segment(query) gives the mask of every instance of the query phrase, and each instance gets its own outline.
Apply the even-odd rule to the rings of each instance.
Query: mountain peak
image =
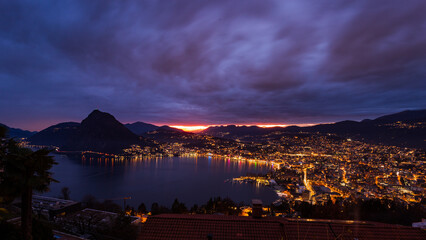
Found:
[[[103,112],[97,109],[94,110],[90,113],[86,119],[89,118],[97,118],[95,119],[104,118],[112,118],[116,119],[110,114],[105,112]]]
[[[81,123],[81,125],[82,129],[86,130],[89,132],[97,132],[98,134],[102,133],[102,135],[108,133],[114,135],[113,132],[115,131],[124,132],[125,135],[134,135],[126,128],[112,115],[108,113],[104,112],[102,112],[96,109],[96,110],[92,111]]]
[[[134,144],[144,144],[146,143],[133,133],[117,120],[111,114],[97,110],[94,110],[80,123],[63,123],[52,126],[40,132],[32,137],[30,141],[37,144],[46,145],[52,145],[57,146],[66,151],[82,151],[89,150],[97,152],[116,153],[120,153],[122,149]]]
[[[111,126],[109,127],[115,126],[122,125],[114,116],[108,113],[97,110],[93,110],[81,123],[82,127],[89,126],[89,128],[95,128],[104,127]],[[104,125],[102,126],[99,125]]]

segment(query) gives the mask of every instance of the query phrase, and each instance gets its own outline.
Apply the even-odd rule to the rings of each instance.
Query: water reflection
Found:
[[[237,184],[225,183],[224,180],[248,174],[262,174],[272,170],[271,165],[262,161],[248,161],[226,157],[208,156],[156,157],[149,158],[140,156],[130,157],[96,157],[92,156],[74,157],[55,155],[59,164],[53,167],[54,176],[61,183],[54,183],[51,187],[52,191],[47,195],[58,196],[61,188],[66,186],[70,188],[72,199],[79,200],[87,194],[91,194],[100,199],[110,199],[122,196],[131,196],[130,204],[136,207],[142,202],[150,206],[154,201],[168,206],[177,198],[186,203],[189,208],[193,203],[203,204],[211,197],[219,196],[224,197],[230,197],[237,202],[243,201],[249,203],[252,198],[260,198],[266,203],[274,202],[276,195],[270,188],[248,184]]]
[[[264,173],[272,169],[272,164],[265,161],[249,160],[234,159],[227,157],[214,157],[210,156],[204,157],[197,156],[185,157],[146,157],[142,156],[116,157],[89,157],[83,156],[80,163],[84,166],[89,166],[106,167],[112,169],[119,166],[123,166],[127,168],[152,167],[159,168],[168,167],[173,168],[173,165],[181,163],[185,164],[189,163],[194,165],[195,169],[201,168],[205,167],[203,160],[207,159],[207,167],[219,170],[223,169],[228,172],[237,172],[244,173],[242,172],[255,173]],[[198,166],[199,159],[201,159],[201,165]],[[79,159],[78,157],[73,159]]]

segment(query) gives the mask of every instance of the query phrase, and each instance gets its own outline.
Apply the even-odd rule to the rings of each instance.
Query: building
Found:
[[[62,229],[85,238],[91,238],[92,234],[97,232],[107,227],[107,228],[113,225],[114,221],[120,216],[124,216],[116,213],[105,211],[87,208],[58,218],[54,221],[63,228]],[[141,220],[140,218],[133,216],[125,216],[125,217],[130,219],[130,223],[134,225],[139,227]]]
[[[172,214],[160,214],[162,215],[150,216],[145,224],[143,225],[138,239],[144,239],[148,240],[161,239],[231,239],[243,240],[248,239],[277,239],[287,240],[310,239],[333,240],[339,239],[378,240],[384,239],[389,240],[426,240],[426,232],[422,229],[398,225],[394,225],[370,222],[332,220],[304,219],[290,219],[275,217],[258,218],[220,215],[194,215]]]
[[[46,216],[50,221],[56,216],[62,215],[80,210],[81,208],[81,203],[70,200],[67,200],[56,198],[42,196],[34,195],[33,194],[32,203],[34,214],[38,214]]]
[[[422,219],[422,220],[423,221],[419,222],[412,223],[412,226],[418,228],[425,229],[426,231],[426,219]]]

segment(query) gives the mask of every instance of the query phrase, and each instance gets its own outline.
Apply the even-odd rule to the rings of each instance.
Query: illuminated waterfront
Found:
[[[91,157],[79,158],[62,155],[54,155],[59,164],[53,167],[54,177],[61,182],[51,184],[51,191],[45,195],[52,196],[59,196],[62,187],[69,187],[71,191],[71,199],[80,200],[89,193],[100,200],[111,199],[116,199],[124,197],[132,197],[127,203],[136,207],[143,201],[149,207],[154,201],[169,207],[176,197],[190,207],[194,204],[203,204],[211,197],[219,196],[224,197],[229,197],[237,203],[242,202],[249,203],[252,198],[260,198],[266,203],[272,203],[277,197],[272,189],[254,184],[234,184],[225,182],[225,180],[248,174],[263,174],[271,170],[271,166],[262,161],[246,161],[234,159],[207,156],[199,157],[193,156],[158,158],[97,158]]]

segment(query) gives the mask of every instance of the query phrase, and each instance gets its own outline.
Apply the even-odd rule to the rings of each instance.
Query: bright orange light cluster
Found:
[[[185,131],[192,132],[201,131],[208,128],[210,126],[186,126],[172,125],[174,126],[169,126],[171,127],[180,129]]]

